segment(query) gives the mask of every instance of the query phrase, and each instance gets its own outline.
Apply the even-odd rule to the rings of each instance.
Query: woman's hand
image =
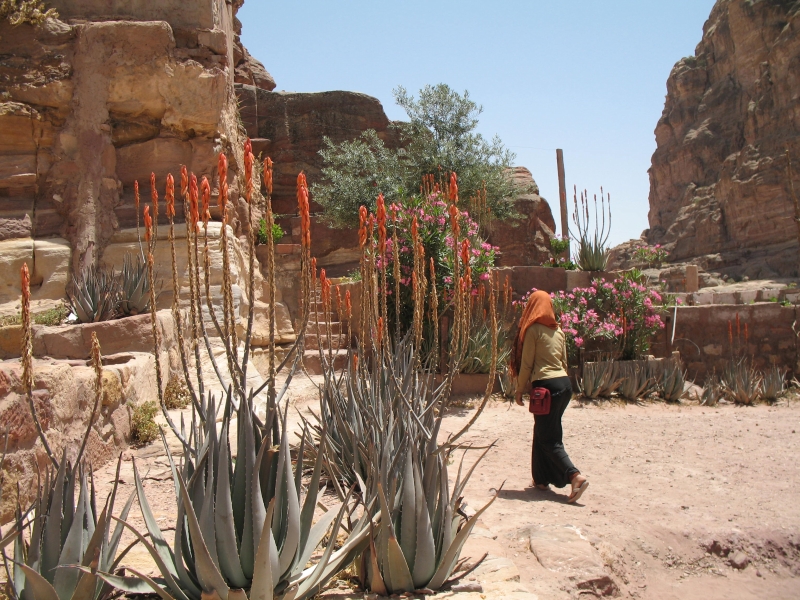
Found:
[[[520,406],[524,406],[523,399],[522,401],[523,393],[520,391],[518,391],[515,396],[515,400],[516,404]]]

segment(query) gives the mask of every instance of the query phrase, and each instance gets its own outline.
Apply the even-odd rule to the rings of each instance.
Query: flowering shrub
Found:
[[[642,245],[636,248],[634,254],[634,258],[651,266],[658,266],[668,259],[669,254],[659,243],[654,246]]]
[[[449,206],[443,193],[437,188],[428,193],[411,197],[389,206],[390,216],[387,220],[386,265],[388,295],[394,295],[395,285],[392,265],[394,258],[394,232],[396,228],[400,268],[401,322],[408,325],[412,317],[412,276],[414,265],[413,259],[412,226],[416,216],[419,239],[423,246],[427,264],[433,257],[436,274],[436,284],[440,299],[443,304],[449,301],[453,294],[453,239],[450,223]],[[486,242],[479,232],[479,225],[466,210],[459,210],[458,217],[462,239],[469,241],[470,265],[472,276],[472,294],[477,295],[480,283],[489,279],[489,272],[499,254],[499,248]],[[382,259],[378,257],[377,266],[380,270],[383,265]]]
[[[648,288],[632,277],[626,275],[611,282],[595,279],[589,288],[577,288],[571,291],[561,291],[551,294],[556,315],[566,336],[569,355],[574,358],[577,354],[578,349],[585,347],[589,342],[600,343],[605,342],[613,344],[619,357],[626,360],[639,358],[647,352],[652,336],[665,327],[662,317],[666,302],[658,291]],[[519,301],[525,303],[534,289]]]

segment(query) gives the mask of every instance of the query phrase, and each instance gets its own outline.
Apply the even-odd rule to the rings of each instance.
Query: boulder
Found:
[[[539,189],[531,173],[527,168],[519,166],[512,169],[512,176],[521,193],[513,200],[516,212],[520,215],[520,219],[513,219],[502,221],[494,220],[491,226],[488,241],[492,244],[500,247],[500,255],[497,261],[498,266],[525,266],[540,265],[551,257],[550,242],[555,232],[555,222],[548,202],[538,194]]]
[[[36,240],[23,238],[0,241],[0,299],[0,303],[19,303],[21,298],[21,276],[20,271],[23,263],[27,263],[31,273],[32,295],[33,300],[56,300],[64,298],[68,277],[71,252],[68,242],[62,239]]]

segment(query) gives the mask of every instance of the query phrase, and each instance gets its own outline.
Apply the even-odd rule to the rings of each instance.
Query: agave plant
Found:
[[[761,377],[746,357],[737,360],[732,358],[725,366],[722,377],[722,385],[726,395],[736,404],[753,405],[761,394]]]
[[[118,280],[119,291],[116,309],[119,316],[129,316],[145,314],[150,310],[150,293],[147,266],[138,254],[126,253],[123,260],[123,266]]]
[[[81,271],[77,278],[73,277],[67,289],[67,296],[71,308],[79,323],[93,323],[113,319],[116,313],[116,309],[119,292],[119,286],[113,270],[101,266],[95,265]]]
[[[714,374],[706,380],[703,386],[700,400],[700,404],[704,406],[716,406],[723,393],[721,384],[717,376]]]
[[[631,401],[635,401],[645,396],[651,385],[652,381],[649,375],[647,366],[640,361],[627,361],[619,363],[620,381],[619,392],[622,397]]]
[[[490,369],[493,351],[492,344],[492,334],[489,324],[486,319],[475,319],[470,334],[465,352],[465,356],[460,367],[460,373],[488,373]],[[512,342],[508,324],[500,322],[498,326],[497,338],[500,344],[497,354],[497,364],[506,364],[511,354]]]
[[[381,524],[370,531],[370,540],[357,562],[360,577],[364,586],[381,595],[409,592],[419,589],[440,589],[451,577],[458,564],[461,549],[479,517],[493,500],[468,519],[462,511],[462,495],[469,478],[485,452],[466,473],[462,473],[463,455],[454,486],[450,488],[447,466],[451,459],[453,447],[441,447],[436,443],[444,412],[434,410],[442,405],[448,392],[446,384],[434,385],[433,373],[419,373],[411,333],[397,343],[393,352],[384,354],[382,366],[368,371],[352,366],[339,375],[329,369],[330,384],[321,389],[321,412],[317,419],[305,425],[317,433],[329,459],[327,469],[342,496],[346,491],[336,482],[359,483],[366,509]]]
[[[667,364],[664,370],[663,378],[660,383],[660,393],[667,402],[678,402],[684,393],[685,383],[685,374],[676,360],[670,360]]]
[[[767,400],[774,403],[786,390],[786,377],[787,371],[774,364],[763,376],[761,387],[762,389],[762,396]]]
[[[71,468],[65,451],[57,471],[51,467],[46,471],[44,482],[31,509],[24,514],[17,508],[13,561],[9,588],[15,598],[21,599],[46,600],[57,599],[87,600],[111,597],[113,590],[98,579],[98,571],[115,571],[118,565],[117,551],[124,528],[119,524],[112,528],[112,517],[117,491],[121,459],[118,463],[115,483],[99,515],[96,506],[94,480],[89,478],[86,467]],[[132,493],[118,517],[126,519],[134,499]],[[76,485],[79,493],[76,503],[75,495]]]
[[[607,244],[610,233],[611,221],[611,203],[609,194],[606,201],[601,187],[601,194],[600,213],[603,221],[598,222],[597,209],[597,197],[594,195],[594,232],[590,234],[590,204],[588,195],[585,191],[580,194],[580,204],[579,206],[577,190],[574,191],[574,210],[572,218],[578,233],[569,232],[578,245],[577,262],[580,269],[584,271],[604,271],[608,263],[610,251]],[[606,212],[608,216],[608,221],[606,224]]]
[[[250,598],[310,598],[333,576],[349,564],[366,543],[370,518],[360,520],[351,527],[347,541],[334,553],[334,545],[350,507],[348,496],[338,511],[328,511],[316,524],[312,522],[320,488],[323,454],[318,455],[303,504],[301,498],[302,455],[293,471],[287,435],[280,433],[277,448],[252,419],[252,405],[242,405],[237,412],[228,395],[221,430],[218,434],[215,420],[209,419],[204,427],[193,421],[187,436],[196,452],[184,451],[182,467],[177,466],[164,436],[163,441],[172,472],[178,504],[174,543],[170,549],[145,496],[138,470],[134,463],[134,479],[138,498],[150,540],[121,520],[147,549],[161,572],[161,582],[143,580],[152,590],[177,598],[195,600],[208,597],[243,598],[247,589]],[[124,577],[101,573],[102,578],[120,589],[130,592],[143,592],[142,577]],[[232,426],[237,428],[237,458],[233,469],[229,436]],[[326,536],[329,540],[321,556],[312,567],[305,567]],[[272,420],[282,418],[273,410],[268,418],[267,431],[272,429]],[[213,396],[207,409],[209,414],[215,414]],[[280,429],[285,432],[285,411]],[[234,425],[231,418],[238,414],[238,420]]]
[[[618,367],[616,362],[612,360],[600,360],[602,361],[588,362],[584,363],[583,368],[583,374],[581,380],[582,393],[588,398],[593,399],[600,397],[609,397],[622,383],[618,375]]]

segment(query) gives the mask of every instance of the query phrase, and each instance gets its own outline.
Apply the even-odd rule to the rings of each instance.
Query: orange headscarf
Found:
[[[519,372],[521,365],[525,336],[529,327],[535,323],[539,323],[555,330],[559,326],[555,316],[551,299],[548,293],[540,290],[533,293],[530,297],[526,305],[520,320],[518,333],[512,351],[511,360],[509,365],[512,376],[516,377]]]

